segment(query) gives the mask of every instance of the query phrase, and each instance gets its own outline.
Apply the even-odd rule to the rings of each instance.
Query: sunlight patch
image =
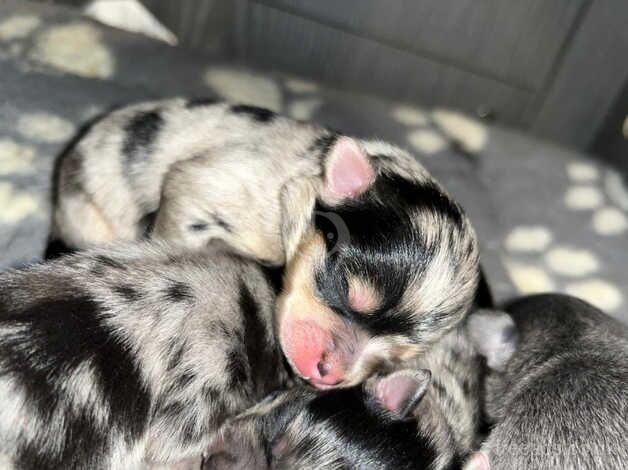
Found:
[[[113,55],[100,39],[102,34],[94,27],[86,23],[75,23],[51,28],[37,36],[34,45],[28,55],[33,59],[66,72],[82,76],[96,78],[108,78],[113,75],[115,66]]]

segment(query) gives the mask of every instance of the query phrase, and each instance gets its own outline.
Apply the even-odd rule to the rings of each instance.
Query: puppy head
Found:
[[[430,380],[430,371],[403,370],[386,376],[373,377],[359,387],[317,393],[305,388],[293,389],[270,398],[226,423],[213,438],[205,455],[204,470],[216,470],[224,468],[296,469],[369,468],[429,468],[434,461],[436,453],[429,436],[422,436],[416,421],[407,419],[421,400]]]
[[[380,368],[395,367],[419,354],[461,320],[471,304],[479,276],[477,239],[469,223],[459,207],[420,166],[409,172],[401,165],[395,173],[397,161],[406,162],[411,158],[391,146],[384,149],[400,155],[376,154],[378,146],[364,149],[354,140],[344,137],[336,142],[326,159],[324,183],[314,206],[311,220],[289,252],[284,290],[278,302],[277,318],[280,341],[286,357],[297,373],[319,388],[355,385]]]

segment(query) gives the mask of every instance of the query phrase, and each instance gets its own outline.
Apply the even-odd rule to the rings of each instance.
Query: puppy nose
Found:
[[[330,365],[327,364],[321,360],[321,361],[318,362],[317,367],[320,377],[324,377],[329,374],[329,373],[331,369]]]
[[[285,324],[281,331],[282,346],[286,355],[300,375],[315,386],[333,386],[338,384],[343,380],[346,358],[336,350],[332,332],[310,321],[297,321]]]
[[[319,374],[313,374],[310,378],[311,383],[315,386],[334,386],[339,384],[343,381],[342,370],[334,363],[334,359],[325,354],[323,355],[316,365],[316,370]]]

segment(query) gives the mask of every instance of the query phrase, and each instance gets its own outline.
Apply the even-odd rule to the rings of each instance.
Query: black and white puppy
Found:
[[[286,374],[273,329],[274,294],[261,270],[252,262],[211,248],[193,256],[159,246],[142,244],[84,252],[41,265],[0,274],[0,450],[17,469],[134,469],[145,463],[169,463],[199,457],[206,447],[210,435],[226,417],[251,406],[285,382]]]
[[[441,341],[416,365],[429,366],[433,369],[406,369],[371,377],[360,386],[315,392],[310,389],[296,388],[272,397],[238,416],[227,421],[213,439],[205,456],[204,470],[246,469],[302,470],[357,469],[381,470],[430,469],[436,470],[458,468],[474,447],[479,413],[478,361],[471,347],[462,334],[453,331]]]
[[[485,357],[490,371],[485,381],[486,414],[494,425],[480,452],[475,455],[465,468],[471,470],[512,470],[529,469],[544,470],[565,469],[592,470],[597,469],[618,470],[626,468],[628,455],[628,328],[581,300],[569,296],[547,294],[522,298],[511,303],[504,311],[482,311],[469,316],[469,331],[479,350]]]
[[[409,153],[381,141],[360,140],[334,133],[315,124],[295,121],[261,108],[195,100],[173,99],[135,105],[113,112],[95,124],[59,161],[53,234],[75,249],[113,240],[135,240],[142,237],[149,227],[153,236],[175,242],[191,250],[220,238],[234,249],[266,264],[286,265],[285,287],[277,309],[280,343],[290,363],[299,374],[319,387],[356,385],[380,367],[400,363],[421,354],[463,319],[473,301],[479,276],[478,245],[474,231],[460,207]]]

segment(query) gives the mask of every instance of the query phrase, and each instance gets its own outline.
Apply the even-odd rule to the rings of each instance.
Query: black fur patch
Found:
[[[139,157],[148,153],[164,122],[162,117],[157,110],[139,112],[130,120],[124,128],[125,134],[125,139],[123,143],[122,151],[126,158],[128,163],[132,163],[138,160]]]
[[[277,295],[281,291],[283,284],[283,277],[286,269],[282,266],[278,267],[272,266],[263,266],[263,273],[266,279]]]
[[[75,252],[75,250],[70,247],[64,242],[58,239],[49,240],[44,255],[44,260],[50,260],[55,259],[68,254]]]
[[[61,410],[68,375],[82,365],[92,370],[98,395],[94,400],[109,408],[111,419],[108,430],[95,427],[91,409],[68,408],[63,411],[66,445],[60,453],[38,451],[30,446],[20,449],[24,468],[62,468],[91,467],[78,464],[79,460],[97,459],[107,443],[106,437],[112,428],[121,431],[129,441],[139,436],[147,424],[150,399],[148,392],[144,386],[134,357],[128,346],[102,319],[103,312],[100,305],[87,296],[78,295],[73,298],[43,300],[39,303],[0,320],[2,326],[12,330],[0,339],[0,369],[5,373],[11,374],[23,389],[27,401],[37,408],[40,418],[45,422],[52,421],[55,410]]]
[[[263,435],[268,447],[267,451],[270,453],[272,445],[280,435],[284,433],[286,428],[290,422],[294,420],[295,416],[300,413],[310,400],[311,401],[315,396],[315,392],[310,389],[303,388],[298,391],[294,388],[291,393],[290,399],[283,402],[271,408],[269,413],[265,414],[260,426],[260,433]],[[273,400],[283,392],[275,390],[263,400]]]
[[[98,468],[107,456],[107,435],[105,429],[96,429],[93,425],[93,417],[82,413],[73,415],[71,420],[66,426],[66,436],[72,436],[72,441],[67,442],[63,448],[56,452],[41,443],[28,442],[22,443],[16,451],[15,467],[26,470],[61,469]]]
[[[254,120],[258,122],[268,123],[272,121],[276,117],[276,113],[270,110],[263,108],[255,106],[245,105],[235,105],[230,108],[233,113],[240,114],[245,114],[250,116]]]
[[[219,101],[218,99],[210,97],[198,97],[190,99],[186,102],[186,108],[190,109],[212,105],[218,103]]]
[[[328,154],[331,149],[338,139],[340,134],[334,133],[329,133],[320,136],[313,142],[309,148],[309,152],[319,152],[324,155]]]
[[[247,361],[244,351],[242,351],[236,347],[227,353],[227,367],[229,376],[228,385],[231,389],[239,388],[245,384],[249,378],[249,371]]]
[[[268,340],[265,326],[260,316],[260,308],[255,299],[244,282],[241,282],[240,289],[239,306],[243,316],[243,339],[245,343],[246,356],[255,384],[261,388],[267,382],[267,378],[273,376],[273,371],[277,366],[269,355]]]
[[[188,301],[193,299],[193,295],[191,287],[187,284],[183,282],[179,281],[174,281],[166,287],[164,293],[166,298],[171,301],[175,302]]]
[[[462,386],[463,392],[465,395],[466,396],[470,396],[472,391],[471,388],[471,384],[469,379],[467,378],[465,378],[462,383]]]
[[[436,391],[441,398],[447,397],[448,393],[444,386],[437,380],[433,379],[430,384]]]
[[[188,228],[192,231],[200,232],[208,229],[211,225],[217,226],[221,228],[227,232],[232,233],[234,228],[221,216],[217,213],[213,212],[209,216],[210,221],[199,221],[189,225]]]
[[[463,220],[461,209],[432,183],[419,184],[395,175],[380,175],[369,189],[357,199],[348,201],[337,207],[331,207],[318,202],[316,208],[315,226],[325,239],[329,254],[324,265],[315,274],[316,287],[321,298],[338,313],[360,324],[374,334],[402,334],[410,336],[438,321],[449,312],[434,312],[428,317],[415,320],[412,314],[398,309],[401,300],[412,279],[425,271],[431,260],[433,245],[427,245],[420,232],[414,225],[413,214],[422,211],[433,213],[436,220],[442,220],[442,231],[462,230]],[[370,315],[365,315],[352,311],[348,304],[348,290],[346,272],[369,280],[381,295],[382,301],[377,311]],[[341,228],[335,227],[331,218],[324,213],[332,214],[344,224]],[[338,229],[349,232],[340,237]]]
[[[391,420],[375,412],[365,405],[368,399],[363,393],[360,386],[348,389],[338,390],[319,396],[309,403],[307,408],[313,423],[323,423],[334,431],[334,435],[338,440],[334,445],[346,462],[352,462],[351,468],[430,468],[437,457],[436,450],[430,442],[431,436],[425,437],[417,434],[417,424],[414,420],[400,421]]]
[[[165,418],[169,420],[176,420],[181,414],[185,412],[186,408],[186,404],[180,401],[171,401],[161,406],[156,414],[161,418]]]
[[[196,378],[196,374],[189,371],[184,371],[176,376],[174,380],[176,389],[184,389]]]
[[[457,451],[453,457],[452,456],[452,460],[449,464],[444,470],[457,470],[461,468],[463,468],[463,466],[468,456],[468,455],[464,456],[460,455]]]
[[[191,224],[188,226],[191,231],[194,231],[199,232],[207,230],[209,228],[209,224],[204,222],[197,222],[193,224]]]
[[[115,293],[119,295],[129,302],[133,302],[138,300],[142,297],[141,293],[134,288],[128,285],[120,284],[122,285],[117,285],[112,287],[112,289]]]
[[[149,212],[143,215],[138,222],[138,231],[142,234],[142,238],[149,238],[153,231],[158,212],[158,210],[154,210],[156,211]]]

